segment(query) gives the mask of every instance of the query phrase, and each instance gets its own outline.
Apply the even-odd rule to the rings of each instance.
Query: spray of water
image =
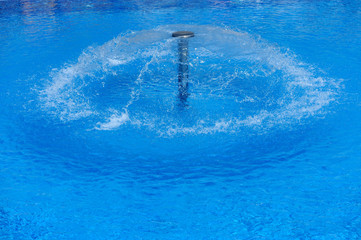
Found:
[[[336,99],[339,86],[338,81],[321,75],[320,71],[298,60],[296,56],[243,32],[239,32],[212,26],[191,26],[163,26],[156,29],[123,34],[99,47],[86,49],[79,57],[76,63],[64,65],[61,69],[54,69],[50,74],[45,87],[40,93],[40,104],[45,112],[65,122],[85,119],[92,123],[91,130],[120,130],[132,126],[156,132],[162,136],[170,136],[180,134],[211,134],[219,132],[236,133],[246,129],[266,130],[278,126],[292,125],[310,117],[327,113],[327,106]],[[171,37],[171,33],[180,29],[186,29],[196,33],[196,37],[190,40],[189,46],[190,92],[187,108],[179,109],[177,102],[177,40]]]

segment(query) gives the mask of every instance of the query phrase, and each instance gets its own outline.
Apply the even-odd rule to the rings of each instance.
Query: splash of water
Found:
[[[169,136],[179,134],[210,134],[219,132],[236,133],[246,128],[264,130],[277,126],[283,126],[299,122],[312,116],[326,114],[328,105],[336,98],[339,84],[336,80],[322,76],[312,67],[298,60],[296,56],[282,51],[276,47],[246,33],[209,26],[163,26],[156,29],[123,34],[99,47],[89,48],[82,53],[75,64],[69,64],[60,69],[54,69],[50,75],[47,85],[40,94],[40,100],[44,110],[65,122],[69,122],[80,119],[96,120],[92,129],[97,130],[115,130],[132,125],[154,131],[163,136]],[[187,29],[196,33],[196,37],[190,41],[189,49],[190,55],[190,85],[189,108],[180,110],[177,106],[177,74],[176,39],[171,39],[170,34],[177,29]]]

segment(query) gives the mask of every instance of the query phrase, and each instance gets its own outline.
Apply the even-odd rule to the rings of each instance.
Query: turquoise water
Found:
[[[361,163],[360,113],[361,39],[361,4],[357,1],[308,1],[304,0],[266,1],[87,1],[25,1],[0,1],[0,111],[0,239],[240,239],[360,239],[360,180]],[[196,36],[188,40],[189,87],[186,103],[179,99],[178,80],[178,39],[170,37],[173,31],[192,30]]]

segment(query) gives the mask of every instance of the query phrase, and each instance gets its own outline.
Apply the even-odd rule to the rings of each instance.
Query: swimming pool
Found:
[[[361,4],[357,1],[345,0],[325,1],[290,0],[174,1],[130,1],[0,0],[0,101],[0,239],[248,239],[360,239],[361,231],[361,153],[361,109],[359,80],[361,75]],[[178,38],[172,37],[172,33],[181,30],[193,31],[196,36],[188,39],[188,76],[186,94],[181,97],[178,79]]]

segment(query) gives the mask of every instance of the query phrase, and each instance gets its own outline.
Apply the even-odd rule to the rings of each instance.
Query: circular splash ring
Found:
[[[338,84],[334,79],[318,76],[316,70],[296,59],[297,57],[249,34],[211,26],[173,25],[159,27],[155,29],[123,34],[101,46],[88,48],[79,57],[77,62],[52,71],[45,87],[40,93],[41,106],[48,113],[66,122],[82,119],[88,119],[92,130],[116,130],[131,125],[157,132],[160,135],[191,134],[206,134],[220,132],[239,132],[246,128],[268,129],[274,126],[294,123],[314,115],[326,112],[325,107],[335,100]],[[177,96],[177,38],[171,38],[172,33],[180,29],[186,29],[196,33],[195,37],[189,39],[189,94],[186,107],[179,107]]]

